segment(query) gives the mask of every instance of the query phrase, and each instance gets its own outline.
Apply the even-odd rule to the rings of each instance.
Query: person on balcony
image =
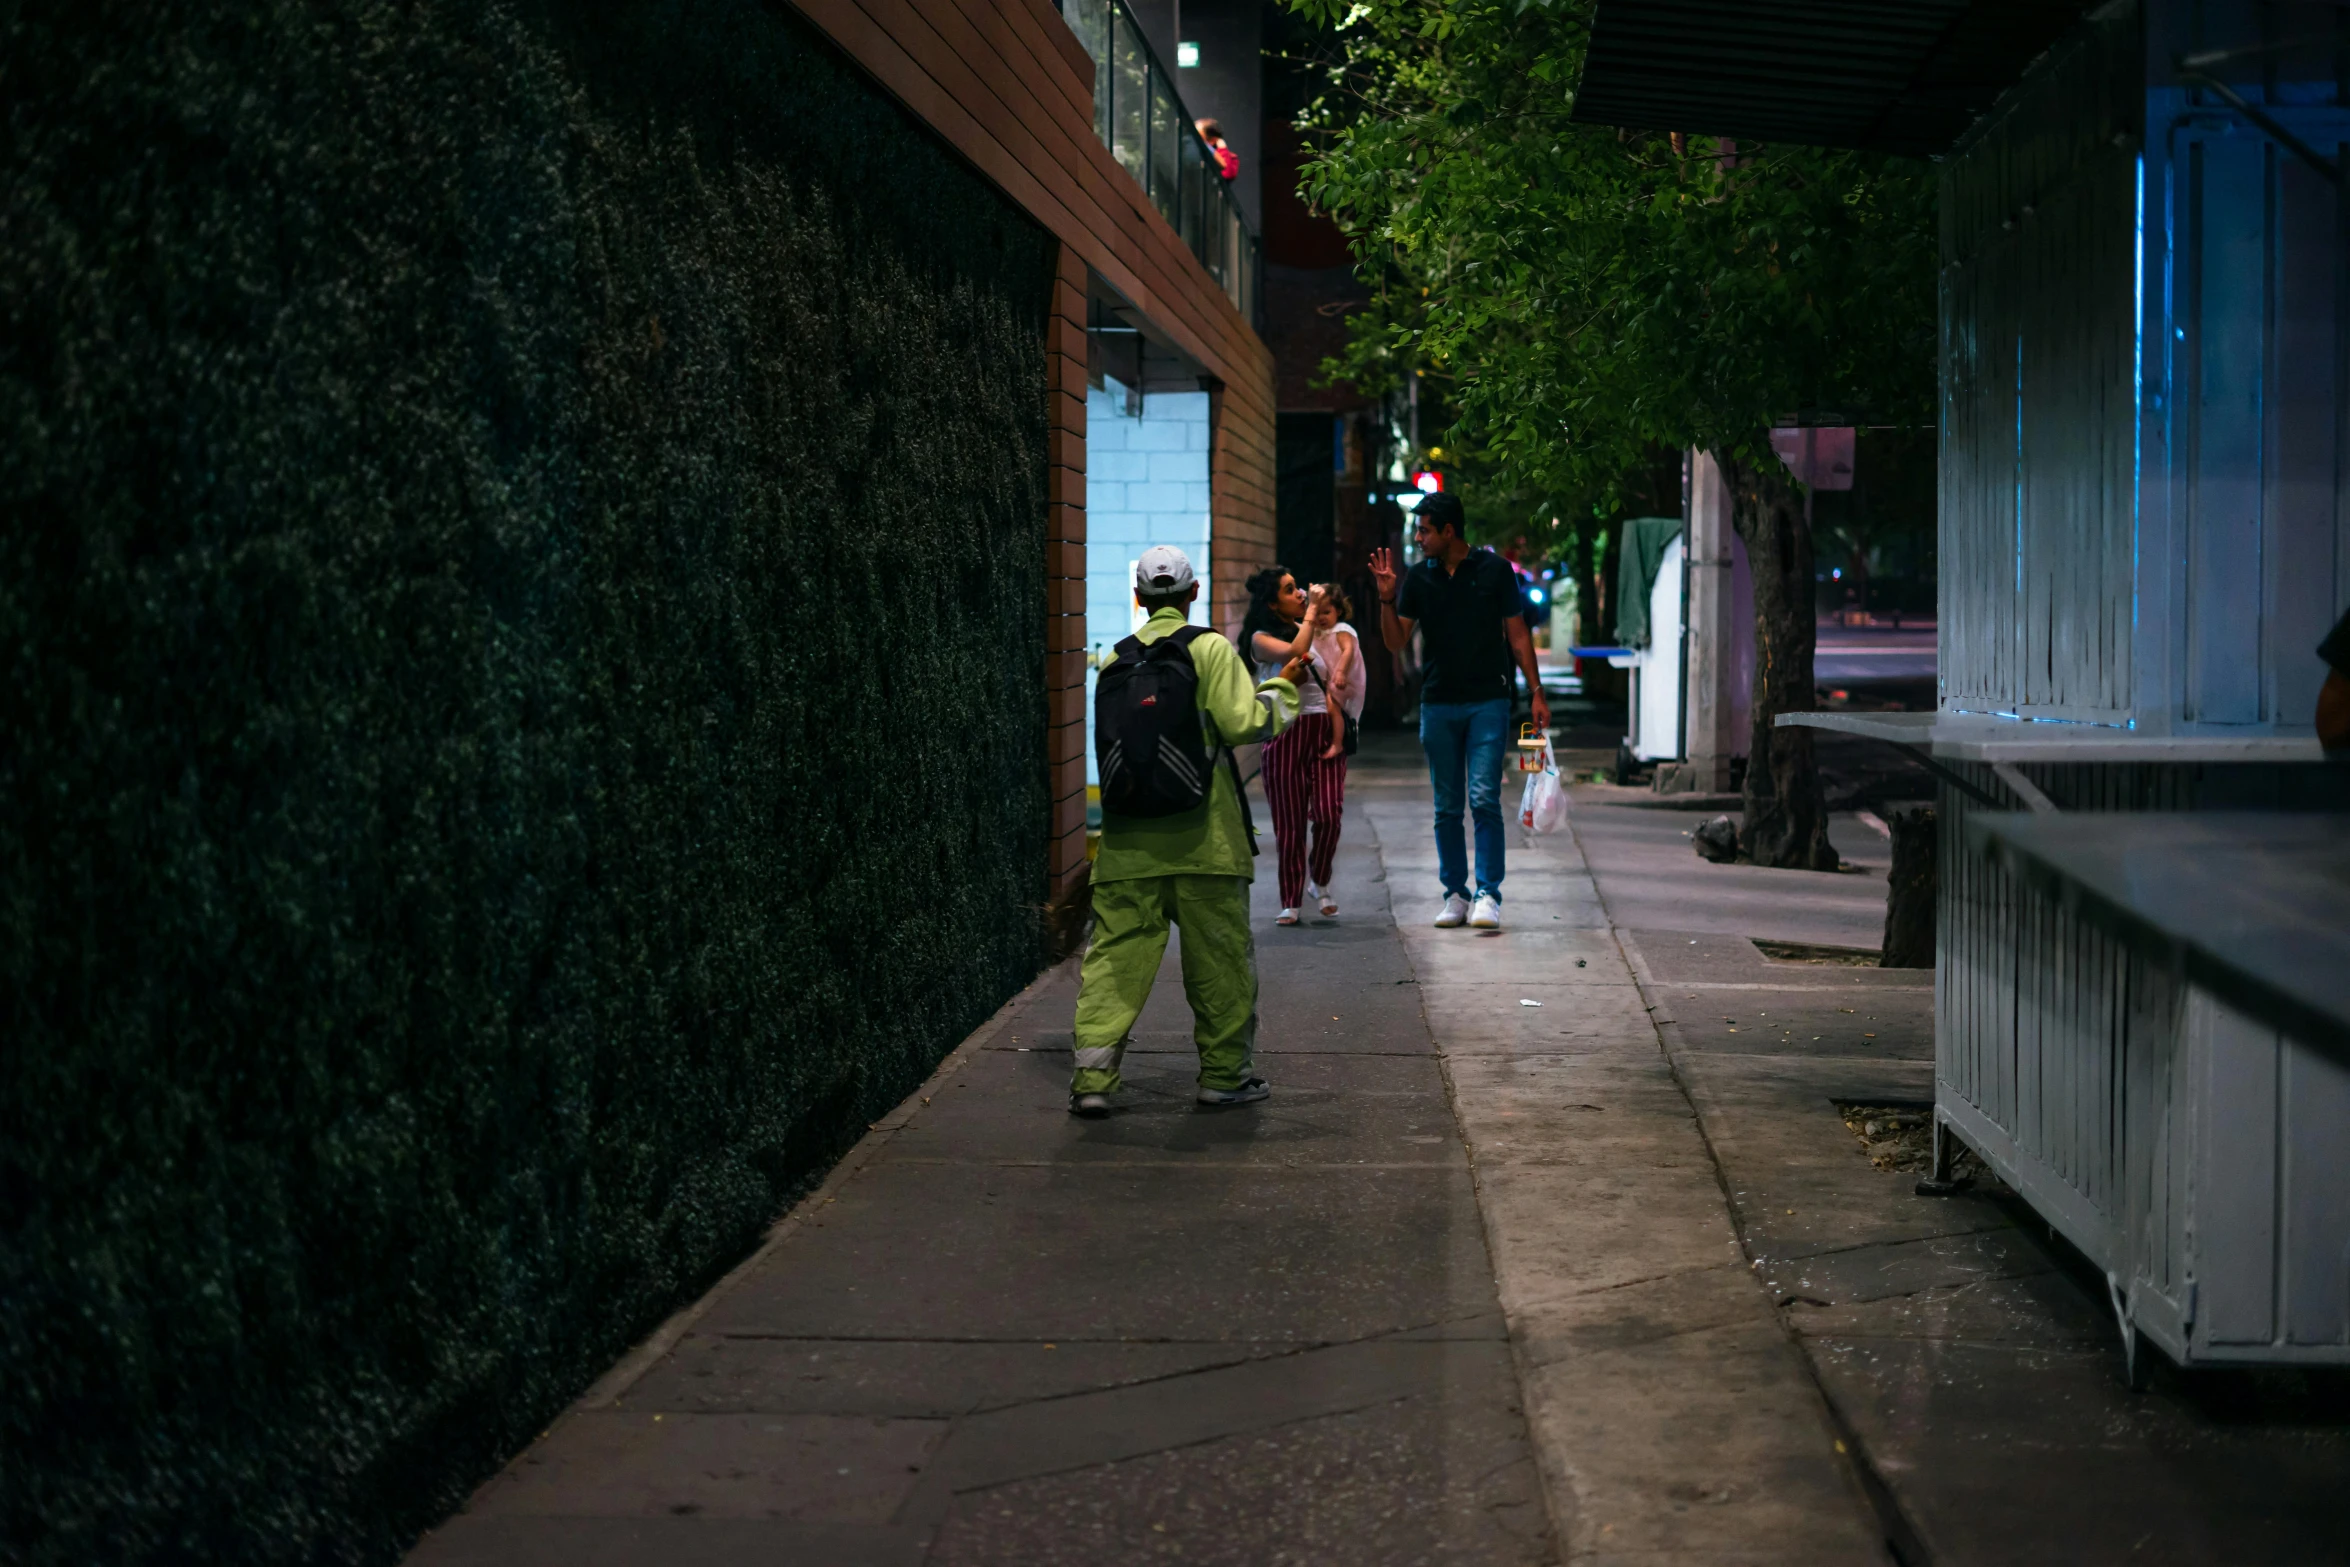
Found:
[[[1220,176],[1226,182],[1236,180],[1240,164],[1238,155],[1228,144],[1220,128],[1219,122],[1213,118],[1201,118],[1194,123],[1197,132],[1209,146],[1215,156]]]

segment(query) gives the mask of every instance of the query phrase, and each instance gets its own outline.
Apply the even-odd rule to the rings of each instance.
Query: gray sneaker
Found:
[[[1262,1078],[1252,1077],[1233,1089],[1217,1089],[1202,1087],[1197,1091],[1196,1100],[1201,1105],[1222,1107],[1243,1105],[1263,1101],[1269,1097],[1270,1087]]]
[[[1108,1116],[1113,1108],[1109,1097],[1102,1093],[1071,1094],[1068,1111],[1073,1115],[1085,1118],[1100,1118]]]

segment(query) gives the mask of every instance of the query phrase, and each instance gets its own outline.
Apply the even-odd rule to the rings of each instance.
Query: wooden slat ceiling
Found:
[[[1575,118],[1588,123],[1924,155],[1945,152],[1994,99],[2089,8],[2075,0],[1612,0],[1600,0]]]

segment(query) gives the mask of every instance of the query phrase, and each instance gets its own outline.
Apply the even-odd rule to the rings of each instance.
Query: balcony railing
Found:
[[[1123,0],[1057,0],[1063,15],[1095,64],[1095,128],[1100,139],[1138,183],[1247,320],[1256,324],[1259,294],[1260,247],[1216,161]]]

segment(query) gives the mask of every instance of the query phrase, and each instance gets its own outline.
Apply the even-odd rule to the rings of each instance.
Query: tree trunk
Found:
[[[1596,566],[1592,564],[1593,550],[1580,542],[1574,556],[1577,579],[1577,645],[1594,646],[1606,642],[1603,616],[1603,584]]]
[[[1744,783],[1740,857],[1760,866],[1833,871],[1840,861],[1827,836],[1825,801],[1813,754],[1812,730],[1775,728],[1778,714],[1814,709],[1816,628],[1813,542],[1800,486],[1776,463],[1750,464],[1716,454],[1732,503],[1732,522],[1748,553],[1756,619],[1756,646],[1749,755]]]
[[[1887,914],[1881,946],[1880,966],[1890,968],[1934,968],[1938,891],[1938,823],[1934,808],[1891,813],[1890,818],[1892,851],[1888,882]]]
[[[1612,618],[1608,600],[1610,585],[1606,570],[1609,531],[1594,520],[1586,519],[1579,523],[1574,559],[1578,578],[1578,620],[1580,645],[1594,646],[1609,643]]]

